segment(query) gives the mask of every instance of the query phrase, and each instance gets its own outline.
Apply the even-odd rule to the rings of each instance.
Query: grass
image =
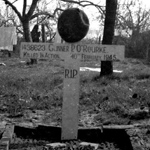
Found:
[[[123,70],[123,73],[114,73],[113,75],[99,78],[99,73],[93,72],[80,72],[80,89],[79,112],[79,126],[86,127],[90,127],[97,126],[114,124],[121,125],[132,124],[142,122],[147,123],[150,115],[147,111],[143,111],[143,107],[141,110],[141,106],[150,109],[150,104],[149,100],[150,94],[150,72],[149,65],[144,63],[144,61],[131,59],[127,59],[122,62],[114,62],[114,69]],[[43,116],[42,123],[50,125],[61,125],[61,113],[63,97],[63,68],[60,64],[60,62],[49,62],[45,63],[39,62],[38,65],[28,66],[23,63],[20,63],[20,59],[13,58],[9,59],[4,59],[0,60],[7,65],[5,66],[0,66],[0,114],[6,114],[5,117],[9,117],[9,119],[15,118],[23,120],[33,118],[30,116],[39,117],[35,112],[40,112]],[[31,143],[30,142],[21,141],[20,148],[17,141],[16,142],[17,144],[10,145],[11,149],[26,148],[37,149],[41,149],[41,145],[36,146],[28,143]],[[97,66],[93,63],[86,63],[81,66],[93,67]],[[109,142],[105,148],[109,147],[114,147]],[[136,143],[134,140],[134,147],[136,147]],[[138,144],[138,148],[142,148]],[[144,138],[148,140],[148,137]]]
[[[126,59],[124,62],[114,62],[114,69],[122,69],[123,73],[118,74],[114,74],[110,76],[99,78],[99,73],[91,72],[80,72],[80,99],[79,112],[81,117],[83,112],[86,112],[90,114],[96,114],[94,120],[97,124],[101,123],[108,124],[129,124],[132,120],[134,114],[129,113],[131,109],[139,108],[141,104],[149,108],[150,84],[150,70],[148,65],[145,65],[141,60],[135,61]],[[22,63],[20,63],[20,59],[5,59],[1,60],[7,65],[5,66],[0,66],[0,107],[1,105],[0,112],[6,112],[12,116],[14,116],[23,113],[26,109],[37,110],[45,110],[47,111],[52,110],[54,120],[60,120],[61,116],[61,111],[63,96],[63,67],[61,67],[59,62],[38,63],[38,65],[28,66]],[[90,63],[90,67],[95,65]],[[84,66],[85,64],[81,65]]]

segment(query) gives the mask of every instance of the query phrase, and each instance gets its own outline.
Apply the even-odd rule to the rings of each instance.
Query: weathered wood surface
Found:
[[[4,127],[4,131],[2,135],[2,137],[0,141],[0,149],[5,150],[9,150],[9,145],[13,137],[14,129],[14,125],[12,124],[6,124],[5,122],[5,128],[3,123],[2,127]]]
[[[73,59],[69,57],[68,56],[65,60],[65,67],[64,76],[63,97],[62,114],[62,138],[60,138],[64,140],[69,139],[77,139],[79,117],[78,116],[79,97],[79,70],[80,62]]]
[[[124,60],[125,47],[122,45],[110,45],[88,44],[84,44],[80,43],[72,44],[64,43],[66,44],[58,43],[55,44],[51,43],[34,43],[22,42],[21,45],[21,49],[20,54],[21,58],[25,59],[28,58],[41,59],[58,60],[63,59],[63,61],[66,57],[66,55],[74,55],[71,57],[76,57],[79,55],[81,56],[81,60],[84,61],[88,61],[99,62],[103,60],[104,61],[113,61]]]
[[[6,141],[7,141],[7,140],[11,142],[12,136],[13,138],[14,129],[14,125],[9,124],[11,125],[6,125],[5,130],[2,136],[2,139],[0,140]]]
[[[126,129],[139,128],[150,127],[150,125],[146,124],[134,124],[130,125],[104,125],[96,127],[78,127],[78,130],[82,129],[80,130],[82,130],[86,129],[84,130],[91,130],[89,129],[94,130],[101,129],[99,130],[106,129]],[[16,123],[16,127],[17,126],[28,128],[32,128],[33,129],[39,126],[52,127],[54,128],[56,126],[53,126],[41,123],[37,123],[35,127],[35,124],[31,124],[33,125],[29,124],[29,126],[26,122],[25,124],[23,123],[18,124],[20,123]],[[57,126],[56,128],[61,128],[61,126]]]

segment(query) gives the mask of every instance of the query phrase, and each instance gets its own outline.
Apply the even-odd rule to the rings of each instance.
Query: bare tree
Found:
[[[126,48],[127,56],[133,57],[144,58],[146,58],[145,57],[149,59],[149,43],[149,39],[150,21],[150,9],[143,8],[142,1],[138,0],[136,0],[136,4],[134,0],[133,0],[129,3],[123,4],[122,5],[118,5],[118,11],[116,23],[116,29],[120,35],[120,36],[124,37],[123,36],[129,37],[128,38],[126,45]],[[125,39],[127,39],[126,37]]]
[[[144,9],[141,2],[138,0],[136,2],[136,4],[134,0],[130,1],[130,3],[123,4],[118,5],[117,17],[116,22],[116,29],[121,31],[123,30],[129,37],[133,37],[133,38],[137,37],[138,34],[144,32],[149,29],[150,21],[150,10]]]
[[[27,4],[27,0],[23,0],[23,9],[21,14],[18,9],[15,7],[14,3],[13,3],[8,0],[3,0],[7,6],[11,7],[18,17],[20,21],[22,24],[24,36],[26,42],[31,42],[32,40],[30,30],[30,21],[38,16],[43,15],[50,17],[54,17],[55,13],[60,9],[54,9],[56,10],[52,13],[54,14],[51,14],[47,12],[43,11],[45,12],[40,12],[34,13],[38,3],[41,0],[32,0],[31,4],[29,8],[30,9],[26,9],[28,8]],[[15,0],[16,3],[17,0]]]
[[[106,0],[106,12],[105,19],[104,28],[104,32],[103,37],[102,44],[109,44],[111,45],[113,41],[114,33],[115,22],[116,16],[117,4],[117,0]],[[102,61],[101,64],[101,72],[100,74],[101,76],[110,75],[113,73],[113,62],[111,61]]]

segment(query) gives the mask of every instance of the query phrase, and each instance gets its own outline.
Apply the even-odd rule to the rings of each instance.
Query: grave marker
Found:
[[[67,43],[65,44],[61,44],[55,43],[57,44],[47,43],[21,43],[21,58],[52,59],[61,59],[65,60],[64,65],[64,76],[63,97],[62,120],[62,133],[61,137],[63,141],[64,140],[77,139],[78,127],[78,116],[79,94],[79,69],[81,60],[86,61],[94,61],[98,62],[102,61],[109,61],[124,60],[124,46],[106,45],[92,44],[83,44],[79,43],[73,44],[75,42],[79,42],[87,34],[89,27],[89,22],[88,18],[85,13],[81,10],[77,8],[68,8],[59,16],[57,29],[58,29],[59,34],[64,41],[72,43],[72,44]]]
[[[64,75],[63,98],[62,119],[62,134],[61,136],[62,140],[77,139],[78,127],[78,116],[79,94],[79,72],[80,62],[81,60],[95,61],[97,62],[110,60],[109,61],[123,60],[124,58],[124,46],[118,45],[119,46],[113,45],[104,45],[92,44],[94,45],[88,44],[84,44],[78,43],[74,44],[64,43],[66,44],[61,44],[55,43],[57,44],[47,43],[30,43],[22,42],[21,45],[21,56],[22,58],[51,59],[61,59],[65,60],[64,65]]]

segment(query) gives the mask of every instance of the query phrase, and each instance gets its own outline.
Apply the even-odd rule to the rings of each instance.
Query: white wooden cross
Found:
[[[32,43],[22,42],[21,45],[21,58],[25,58],[46,59],[61,59],[65,60],[64,65],[64,76],[63,97],[62,119],[62,130],[61,139],[64,140],[77,139],[78,133],[78,116],[79,94],[79,74],[80,62],[81,60],[86,61],[98,61],[96,62],[105,61],[110,61],[123,60],[124,58],[124,50],[125,50],[124,46],[118,45],[109,45],[89,44],[85,44],[79,43],[71,44],[67,43],[63,44],[57,43],[54,44],[50,43]]]

